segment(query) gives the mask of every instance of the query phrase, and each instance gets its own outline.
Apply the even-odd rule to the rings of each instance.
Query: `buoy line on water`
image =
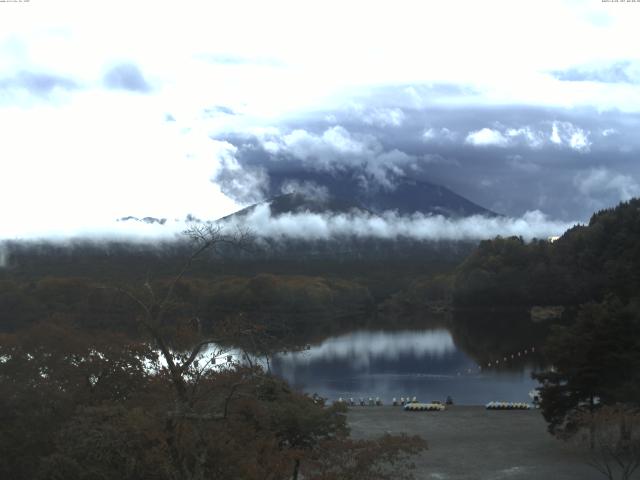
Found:
[[[486,404],[485,408],[488,410],[527,410],[531,409],[531,405],[527,403],[523,402],[495,402],[493,401]]]
[[[403,407],[405,411],[441,411],[445,410],[445,405],[438,403],[409,403]]]
[[[536,352],[536,346],[532,346],[530,347],[524,348],[515,352],[496,355],[491,357],[493,359],[482,364],[475,365],[474,367],[461,370],[456,372],[456,376],[469,375],[473,375],[488,369],[494,370],[509,365],[512,361],[516,361]]]

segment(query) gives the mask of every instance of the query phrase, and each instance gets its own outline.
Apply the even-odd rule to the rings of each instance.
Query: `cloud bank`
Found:
[[[0,18],[0,153],[0,204],[7,207],[0,222],[0,238],[103,230],[121,216],[183,218],[188,212],[205,219],[230,214],[236,209],[295,187],[321,196],[324,191],[311,185],[313,171],[338,176],[350,171],[366,192],[396,192],[404,179],[440,184],[488,209],[518,218],[535,209],[564,220],[587,219],[594,209],[610,206],[636,193],[640,171],[640,71],[636,40],[639,8],[611,8],[576,0],[423,2],[371,2],[365,6],[331,0],[319,3],[312,16],[297,1],[285,0],[277,4],[251,1],[198,3],[186,9],[176,4],[142,0],[128,6],[126,16],[111,6],[75,2],[72,13],[54,2],[31,2],[28,15],[24,9],[4,9]],[[542,23],[547,35],[538,34]]]
[[[627,60],[596,66],[583,66],[552,72],[553,76],[559,80],[573,82],[593,82],[619,84],[640,84],[640,63]]]
[[[50,73],[42,72],[35,72],[22,70],[11,77],[4,78],[0,78],[0,91],[4,90],[7,91],[24,90],[32,95],[41,96],[45,96],[57,89],[71,91],[79,88],[78,84],[70,78],[65,77]]]
[[[520,236],[527,240],[559,235],[576,224],[549,220],[541,211],[527,212],[520,218],[474,216],[457,219],[446,218],[439,215],[427,216],[420,214],[405,216],[390,211],[378,216],[365,213],[338,214],[295,213],[272,216],[270,207],[266,204],[258,206],[243,217],[235,216],[226,221],[229,226],[247,228],[260,238],[307,240],[335,240],[347,238],[369,238],[391,240],[406,238],[420,241],[473,240],[487,239],[499,236]]]
[[[151,87],[140,70],[136,65],[129,63],[122,63],[114,66],[108,70],[104,77],[104,82],[107,87],[111,89],[117,89],[126,90],[139,93],[147,93],[151,91]]]
[[[243,175],[255,179],[259,170],[259,181],[251,191],[261,193],[264,199],[280,194],[283,180],[300,182],[342,177],[355,179],[358,192],[339,192],[341,196],[353,194],[372,199],[376,192],[397,191],[406,179],[442,185],[486,208],[513,217],[520,217],[528,211],[539,210],[564,221],[587,220],[595,209],[607,207],[627,199],[630,189],[614,188],[601,189],[579,188],[580,178],[603,167],[613,175],[627,176],[632,180],[640,176],[640,165],[635,159],[640,152],[640,142],[635,132],[640,128],[640,114],[626,114],[591,110],[544,109],[526,106],[434,108],[393,107],[402,112],[402,122],[397,125],[378,126],[369,122],[369,111],[401,103],[412,95],[404,89],[389,87],[373,94],[368,108],[356,109],[349,107],[288,120],[269,127],[254,128],[214,137],[236,146],[233,169],[222,168],[214,180],[220,183],[223,192],[240,201],[235,188],[227,188],[226,184],[236,179],[241,183]]]

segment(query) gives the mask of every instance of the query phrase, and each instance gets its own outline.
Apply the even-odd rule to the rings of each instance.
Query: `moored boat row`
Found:
[[[531,405],[527,403],[523,402],[495,402],[493,401],[486,404],[486,409],[491,410],[527,410],[531,409]]]
[[[405,411],[441,411],[445,410],[445,405],[441,403],[419,403],[411,403],[407,404],[403,407]]]

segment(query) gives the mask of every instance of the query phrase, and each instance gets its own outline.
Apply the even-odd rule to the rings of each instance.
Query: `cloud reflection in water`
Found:
[[[445,329],[377,331],[360,331],[329,338],[303,351],[278,354],[273,357],[271,365],[274,373],[284,378],[295,388],[304,392],[315,393],[332,400],[339,398],[380,397],[387,405],[393,397],[414,396],[424,400],[444,399],[451,394],[458,404],[481,404],[497,399],[508,401],[528,401],[527,392],[536,384],[530,377],[530,368],[523,366],[523,371],[479,371],[474,360],[457,348],[450,333]]]
[[[340,336],[330,338],[317,345],[311,346],[310,350],[280,354],[276,356],[284,367],[294,365],[300,366],[325,361],[348,361],[352,369],[361,369],[368,368],[374,360],[395,361],[402,356],[410,356],[415,358],[430,357],[441,358],[455,352],[456,348],[450,333],[445,328],[432,330],[384,332],[358,331]]]

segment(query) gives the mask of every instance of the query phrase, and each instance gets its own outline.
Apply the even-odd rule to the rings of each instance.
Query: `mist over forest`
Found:
[[[640,2],[585,0],[496,0],[429,3],[412,0],[361,2],[275,0],[220,2],[41,2],[0,0],[0,478],[10,480],[272,480],[532,478],[631,480],[640,470],[640,63],[637,45]]]

